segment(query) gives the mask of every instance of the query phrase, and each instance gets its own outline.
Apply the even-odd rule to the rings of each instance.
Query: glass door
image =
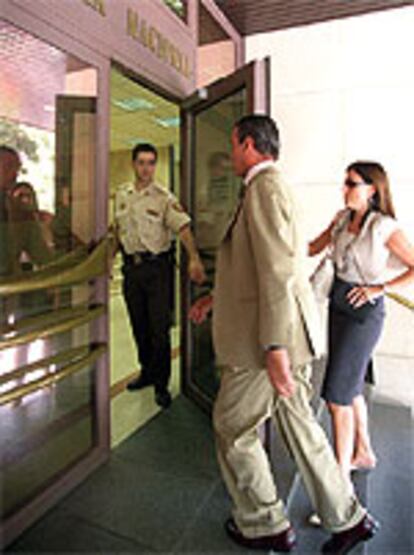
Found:
[[[182,330],[184,390],[208,410],[217,392],[220,369],[215,360],[212,342],[211,319],[198,326],[189,323],[186,315],[193,301],[212,289],[214,278],[216,252],[236,205],[241,181],[233,175],[230,156],[230,137],[234,122],[244,115],[255,112],[269,113],[268,90],[269,64],[266,60],[252,62],[228,77],[212,84],[207,88],[199,90],[185,102],[182,112],[183,124],[183,150],[184,156],[182,188],[182,198],[193,216],[193,227],[196,239],[208,277],[207,281],[202,287],[191,284],[184,278],[182,296],[183,323]]]
[[[98,72],[96,68],[0,19],[0,75],[0,269],[0,446],[1,496],[0,500],[1,540],[7,543],[108,455],[108,444],[98,417],[98,407],[102,414],[103,395],[98,396],[105,345],[99,343],[100,331],[105,315],[105,306],[99,302],[98,288],[105,270],[105,240],[97,241],[95,208],[97,199],[95,188]]]

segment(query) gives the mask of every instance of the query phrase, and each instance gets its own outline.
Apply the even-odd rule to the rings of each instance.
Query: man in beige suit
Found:
[[[234,504],[233,515],[226,523],[226,531],[234,541],[251,549],[290,551],[295,546],[295,536],[277,492],[267,456],[258,433],[259,426],[273,415],[297,464],[307,490],[324,527],[332,532],[332,536],[323,546],[322,553],[346,553],[359,542],[372,538],[378,526],[358,501],[351,485],[342,474],[325,435],[316,420],[310,405],[310,362],[318,352],[320,343],[317,311],[305,268],[305,245],[300,236],[295,206],[290,190],[283,182],[275,163],[279,149],[279,136],[275,123],[267,116],[253,115],[244,117],[236,123],[232,133],[232,160],[235,173],[244,180],[242,197],[219,250],[213,295],[201,298],[191,307],[190,316],[195,323],[203,321],[212,307],[214,294],[213,335],[217,358],[224,367],[213,416],[219,462],[223,476]]]

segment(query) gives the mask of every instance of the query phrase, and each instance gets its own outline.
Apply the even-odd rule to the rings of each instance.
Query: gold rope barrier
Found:
[[[98,345],[93,347],[88,355],[77,361],[64,367],[58,371],[13,389],[4,393],[0,394],[0,405],[3,405],[21,398],[28,394],[53,384],[77,372],[86,366],[91,365],[106,351],[106,345]]]
[[[35,340],[49,337],[76,328],[93,320],[105,313],[106,309],[104,305],[97,305],[97,306],[85,309],[84,308],[84,313],[55,324],[53,323],[45,327],[38,329],[34,329],[24,333],[13,335],[10,337],[3,337],[0,341],[0,350],[24,344]],[[77,309],[74,309],[77,313],[81,312]],[[9,335],[14,333],[12,330]]]
[[[107,271],[107,264],[110,241],[110,237],[104,237],[97,245],[89,255],[84,259],[83,249],[77,251],[53,262],[41,269],[28,275],[19,276],[13,279],[0,279],[0,296],[10,295],[43,289],[52,288],[84,282],[103,274]],[[75,266],[71,267],[75,262]]]

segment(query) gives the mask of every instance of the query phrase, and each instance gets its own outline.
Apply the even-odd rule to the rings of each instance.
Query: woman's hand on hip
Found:
[[[347,295],[347,298],[352,306],[358,308],[362,306],[368,302],[372,303],[379,297],[383,296],[384,290],[383,286],[381,285],[366,286],[361,285],[352,288]]]

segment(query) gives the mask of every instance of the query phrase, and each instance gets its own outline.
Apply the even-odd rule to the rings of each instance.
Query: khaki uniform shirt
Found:
[[[141,191],[137,191],[133,183],[127,183],[120,186],[116,192],[115,201],[115,219],[118,231],[118,236],[126,253],[131,254],[138,252],[149,251],[155,255],[169,250],[172,238],[172,233],[177,233],[190,222],[190,218],[173,194],[157,183],[153,182]]]

